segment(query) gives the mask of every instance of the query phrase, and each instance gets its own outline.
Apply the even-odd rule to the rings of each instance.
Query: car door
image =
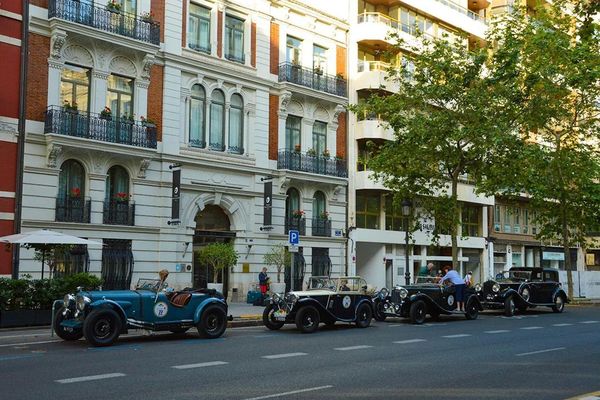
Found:
[[[355,318],[355,314],[356,302],[357,294],[353,292],[349,291],[340,291],[332,296],[333,300],[333,312],[336,317],[340,319],[348,320],[352,320]]]

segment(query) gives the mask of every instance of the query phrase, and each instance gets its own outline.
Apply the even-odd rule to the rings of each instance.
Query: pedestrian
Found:
[[[465,287],[467,287],[468,288],[473,286],[473,282],[472,271],[468,271],[464,278]]]
[[[261,293],[264,296],[268,290],[269,282],[270,279],[267,274],[267,268],[263,267],[261,272],[259,274],[259,285]]]
[[[434,276],[435,272],[434,268],[434,264],[431,262],[430,262],[425,266],[421,266],[419,270],[418,276]]]
[[[464,279],[461,279],[460,275],[453,269],[451,265],[444,266],[445,275],[441,278],[439,283],[442,284],[447,281],[454,285],[455,289],[455,293],[458,310],[464,311],[463,305],[464,301],[464,293],[465,283]]]

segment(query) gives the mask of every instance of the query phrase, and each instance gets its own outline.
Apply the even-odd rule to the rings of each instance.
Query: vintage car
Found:
[[[475,285],[475,290],[483,306],[488,309],[503,309],[506,316],[513,316],[516,309],[523,313],[527,308],[539,306],[550,306],[554,312],[559,313],[563,311],[566,304],[569,300],[558,278],[558,271],[554,269],[542,268],[514,267],[497,275],[495,279],[486,281],[481,285]]]
[[[360,328],[365,328],[369,326],[373,315],[373,309],[371,297],[367,292],[367,286],[365,280],[358,277],[341,277],[337,278],[323,277],[311,277],[308,282],[308,288],[304,291],[292,291],[282,296],[274,293],[268,302],[263,313],[263,322],[266,327],[272,330],[277,330],[287,323],[295,323],[297,328],[304,333],[310,333],[315,332],[321,322],[332,326],[336,321],[353,322]]]
[[[383,288],[375,294],[373,299],[374,307],[374,318],[379,321],[383,321],[388,317],[397,317],[410,318],[412,323],[421,324],[425,322],[427,313],[434,319],[438,319],[440,315],[463,315],[469,320],[477,319],[479,311],[483,310],[479,300],[473,290],[467,288],[464,293],[465,303],[465,311],[458,311],[455,299],[455,288],[451,285],[441,285],[434,283],[432,278],[419,279],[414,285],[396,286],[390,290]]]
[[[107,346],[113,344],[121,334],[127,333],[128,329],[142,329],[154,331],[170,331],[174,333],[183,333],[195,325],[201,336],[208,338],[217,338],[223,334],[227,325],[227,314],[228,306],[221,293],[211,289],[175,291],[166,291],[162,280],[154,279],[140,279],[137,284],[135,290],[87,291],[80,290],[75,294],[67,294],[62,301],[62,306],[53,319],[53,329],[60,338],[71,341],[85,337],[92,346]]]

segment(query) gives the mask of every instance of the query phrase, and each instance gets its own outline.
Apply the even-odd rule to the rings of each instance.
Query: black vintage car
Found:
[[[341,277],[337,278],[323,277],[310,277],[307,290],[303,291],[292,291],[283,296],[274,293],[268,302],[263,313],[263,322],[266,327],[272,330],[277,330],[287,323],[295,323],[296,327],[304,333],[311,333],[316,331],[321,321],[327,325],[333,325],[336,321],[353,322],[360,328],[365,328],[369,326],[373,315],[373,308],[371,296],[367,292],[367,286],[365,280],[358,277]]]
[[[569,302],[568,298],[559,281],[557,270],[545,268],[514,267],[497,275],[495,279],[486,281],[483,285],[476,285],[475,290],[483,306],[488,309],[503,309],[506,316],[513,316],[516,309],[523,312],[528,308],[539,306],[551,307],[553,311],[559,313],[564,310],[565,304]]]
[[[389,317],[397,317],[410,318],[412,323],[421,324],[425,321],[427,313],[435,320],[441,315],[464,315],[468,320],[477,319],[479,311],[483,310],[479,300],[472,289],[465,289],[464,295],[465,301],[465,311],[458,311],[455,299],[455,289],[453,285],[445,286],[434,283],[432,278],[425,278],[422,283],[420,277],[418,282],[412,285],[396,286],[391,291],[385,288],[381,289],[374,297],[375,320],[382,321]]]

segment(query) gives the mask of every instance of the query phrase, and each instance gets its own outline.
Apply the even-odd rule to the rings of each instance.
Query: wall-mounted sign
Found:
[[[542,254],[542,259],[545,260],[555,260],[564,261],[564,253],[560,252],[548,252],[544,251]]]

